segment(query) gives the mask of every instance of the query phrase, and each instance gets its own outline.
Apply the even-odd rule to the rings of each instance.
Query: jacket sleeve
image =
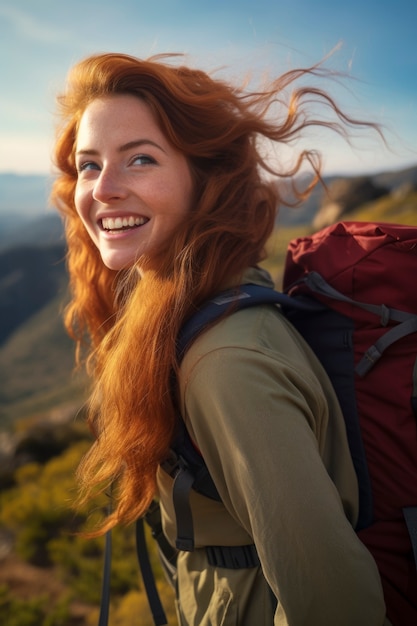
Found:
[[[322,451],[331,445],[340,446],[337,454],[338,472],[351,481],[351,499],[356,498],[357,488],[345,439],[327,441],[333,431],[327,403],[319,382],[312,370],[301,361],[297,366],[278,355],[267,350],[228,347],[207,352],[192,365],[183,384],[183,399],[186,424],[202,453],[228,512],[254,539],[265,577],[278,600],[275,626],[353,626],[380,626],[384,623],[385,609],[379,576],[373,558],[359,540],[346,517],[341,497],[323,462]]]

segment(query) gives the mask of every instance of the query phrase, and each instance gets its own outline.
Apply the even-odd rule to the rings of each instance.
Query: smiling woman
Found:
[[[75,160],[78,173],[75,195],[75,207],[88,233],[98,249],[105,265],[110,269],[119,270],[135,266],[142,274],[145,269],[156,268],[160,256],[164,254],[165,246],[191,208],[192,184],[190,169],[184,155],[173,147],[161,131],[149,105],[139,98],[129,95],[114,95],[93,100],[86,108],[81,118],[77,135]]]
[[[318,180],[321,162],[316,152],[301,152],[291,168],[278,170],[262,156],[261,145],[265,139],[280,147],[301,136],[310,125],[325,126],[344,135],[350,126],[362,125],[346,116],[324,90],[304,84],[324,75],[321,66],[291,71],[255,92],[218,80],[199,70],[174,64],[166,58],[143,60],[115,53],[86,58],[71,71],[66,92],[58,100],[63,123],[58,130],[55,157],[58,173],[52,197],[65,218],[72,300],[66,312],[66,326],[80,348],[87,336],[90,341],[89,363],[94,385],[88,418],[96,440],[78,470],[83,501],[115,482],[113,511],[103,522],[97,533],[144,515],[155,495],[160,499],[165,537],[174,546],[178,531],[173,503],[177,474],[168,469],[171,448],[182,422],[193,443],[193,454],[202,454],[222,501],[191,491],[190,502],[195,545],[179,543],[176,580],[178,620],[181,626],[260,625],[301,626],[380,626],[387,622],[380,580],[374,561],[353,530],[358,510],[358,491],[341,412],[327,376],[301,338],[276,308],[265,305],[227,315],[199,335],[180,364],[177,355],[177,337],[183,323],[209,298],[247,282],[272,287],[272,278],[258,267],[275,224],[283,177],[292,180],[307,161]],[[297,200],[310,190],[294,191]],[[246,558],[235,559],[236,549]]]

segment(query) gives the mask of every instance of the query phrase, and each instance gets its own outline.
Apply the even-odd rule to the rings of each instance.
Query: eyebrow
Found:
[[[160,145],[153,141],[149,139],[144,138],[144,139],[133,140],[119,147],[117,151],[120,153],[126,152],[132,149],[140,147],[144,145],[151,145],[155,147],[165,153],[165,151]],[[100,153],[94,149],[81,149],[76,151],[76,155],[97,155]]]

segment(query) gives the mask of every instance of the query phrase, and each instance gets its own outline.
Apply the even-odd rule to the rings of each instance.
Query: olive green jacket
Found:
[[[374,561],[353,530],[358,511],[358,487],[348,448],[343,419],[327,376],[310,350],[275,306],[263,305],[237,312],[218,323],[199,337],[189,349],[181,365],[180,380],[181,409],[187,428],[203,456],[222,499],[221,503],[191,492],[196,550],[191,553],[179,553],[177,578],[179,622],[183,626],[379,626],[387,624],[380,580]],[[213,567],[208,564],[204,548],[208,545],[246,545],[254,542],[261,562],[261,568],[232,570]],[[161,469],[158,476],[164,531],[174,545],[176,535],[175,520],[172,502],[172,479]],[[252,269],[245,276],[245,282],[269,284],[269,279],[260,270]],[[270,589],[279,601],[273,609]]]

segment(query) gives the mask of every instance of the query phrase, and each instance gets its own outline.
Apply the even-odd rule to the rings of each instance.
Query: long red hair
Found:
[[[201,71],[175,65],[160,56],[142,60],[123,54],[103,54],[90,57],[76,65],[69,75],[66,92],[57,99],[61,121],[56,139],[55,158],[58,174],[53,187],[52,200],[65,219],[72,300],[66,311],[66,327],[80,348],[87,339],[94,385],[90,406],[89,421],[96,439],[80,466],[78,473],[84,499],[104,490],[115,480],[118,484],[114,511],[101,527],[103,531],[119,522],[130,522],[145,512],[154,494],[157,466],[166,455],[173,437],[177,420],[170,387],[171,373],[176,370],[175,340],[182,323],[200,303],[240,276],[244,269],[260,262],[265,257],[265,245],[275,226],[277,208],[282,201],[277,184],[266,181],[263,172],[292,177],[299,172],[304,162],[309,160],[317,179],[320,174],[320,160],[315,152],[301,152],[289,171],[275,171],[261,155],[259,138],[282,144],[298,138],[308,125],[326,126],[344,134],[349,125],[361,124],[344,115],[327,93],[315,87],[295,87],[299,79],[321,73],[320,67],[291,71],[271,82],[268,88],[254,92],[232,86]],[[167,137],[188,159],[195,186],[195,202],[191,213],[172,238],[158,271],[146,272],[140,280],[135,272],[116,272],[106,268],[77,215],[74,204],[74,192],[77,179],[74,151],[79,121],[87,105],[94,99],[114,94],[132,94],[148,103]],[[312,103],[321,103],[335,115],[330,122],[314,116]],[[279,107],[279,120],[272,118],[273,107]]]

